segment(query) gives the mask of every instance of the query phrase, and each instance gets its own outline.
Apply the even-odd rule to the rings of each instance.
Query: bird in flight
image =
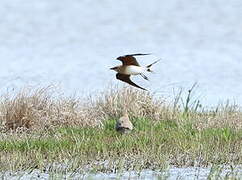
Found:
[[[144,88],[139,86],[133,82],[131,81],[130,76],[133,75],[141,75],[145,80],[149,80],[148,79],[144,74],[144,72],[148,71],[149,72],[154,72],[150,69],[151,67],[151,66],[159,61],[159,60],[156,61],[151,64],[144,67],[140,66],[135,57],[136,56],[140,56],[149,55],[151,54],[144,54],[138,53],[140,54],[131,54],[118,57],[117,60],[120,60],[122,63],[122,65],[116,66],[109,69],[116,71],[117,72],[116,77],[117,79],[127,83],[135,87],[139,88],[143,90],[147,90]]]

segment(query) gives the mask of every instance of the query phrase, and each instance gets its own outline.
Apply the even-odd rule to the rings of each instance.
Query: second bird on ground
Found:
[[[135,57],[133,56],[149,55],[151,54],[128,54],[130,55],[126,55],[118,57],[117,60],[118,60],[122,61],[122,65],[111,68],[110,69],[115,71],[117,72],[116,77],[117,79],[125,82],[131,85],[141,89],[146,90],[146,89],[139,86],[133,82],[131,81],[130,76],[133,75],[141,75],[144,79],[148,80],[148,79],[144,74],[144,72],[149,71],[147,72],[152,72],[150,68],[151,68],[151,66],[159,61],[160,60],[158,60],[153,63],[149,65],[144,67],[140,66]]]
[[[121,133],[124,134],[124,133],[128,133],[133,130],[133,125],[129,119],[128,113],[126,111],[123,116],[118,119],[116,123],[116,130]]]

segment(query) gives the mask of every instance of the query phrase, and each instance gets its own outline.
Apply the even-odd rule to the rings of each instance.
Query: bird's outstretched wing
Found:
[[[135,57],[134,56],[149,55],[151,54],[144,54],[138,53],[140,54],[132,54],[121,56],[117,58],[118,60],[122,61],[123,65],[131,65],[140,66]]]
[[[139,86],[138,85],[131,81],[130,76],[131,75],[128,75],[117,73],[116,76],[117,79],[127,83],[138,88],[142,89],[147,91],[147,90]]]

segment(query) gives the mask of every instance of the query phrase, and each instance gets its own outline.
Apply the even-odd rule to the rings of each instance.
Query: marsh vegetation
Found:
[[[239,107],[229,103],[207,108],[203,107],[198,100],[193,98],[194,86],[187,92],[180,91],[174,98],[173,103],[149,93],[131,88],[112,88],[105,92],[92,96],[77,98],[58,95],[52,87],[41,89],[24,89],[17,94],[12,95],[8,94],[1,97],[0,114],[1,131],[0,136],[0,171],[25,171],[37,169],[43,172],[78,172],[82,173],[93,172],[120,172],[130,170],[140,171],[148,169],[161,171],[170,167],[196,167],[229,166],[233,167],[242,164],[242,153],[241,149],[242,135],[242,113]],[[134,125],[134,130],[129,135],[122,135],[115,131],[115,122],[122,114],[124,108],[127,109],[131,120]],[[188,94],[184,100],[182,93]]]

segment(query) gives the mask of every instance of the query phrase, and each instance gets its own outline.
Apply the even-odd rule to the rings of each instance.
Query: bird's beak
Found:
[[[115,67],[111,67],[113,68],[110,68],[110,70],[115,70]]]

